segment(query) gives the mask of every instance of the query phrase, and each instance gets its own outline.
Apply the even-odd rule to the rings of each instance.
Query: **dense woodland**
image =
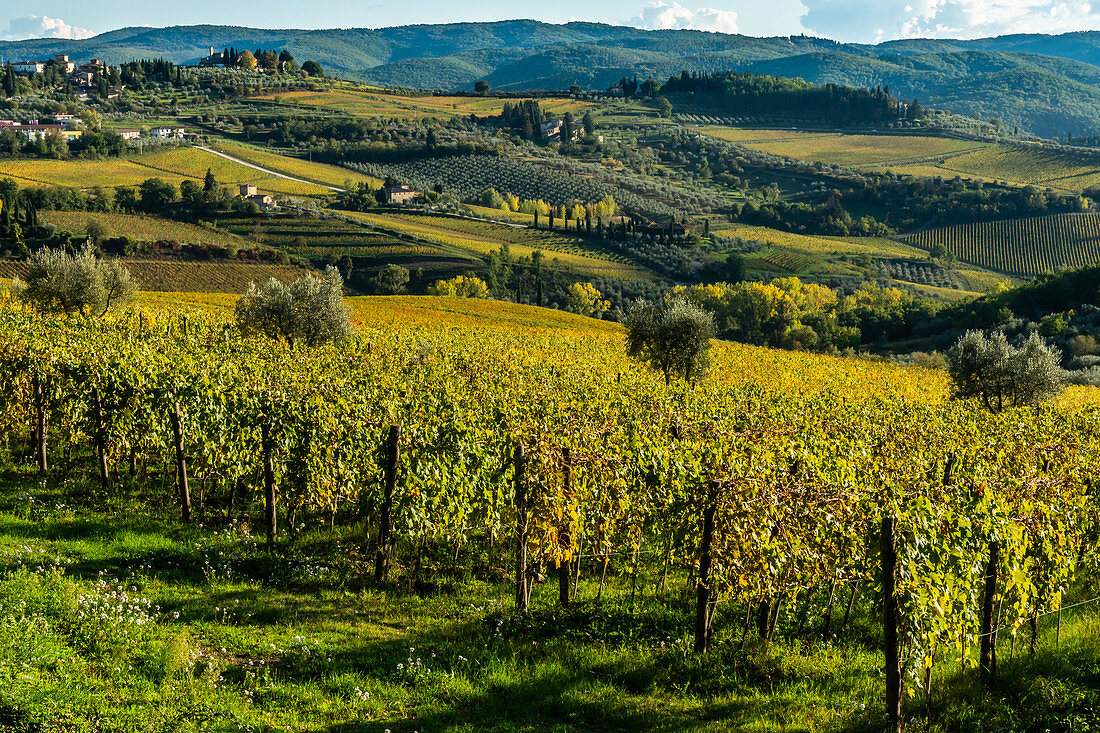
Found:
[[[891,96],[889,87],[869,89],[834,84],[816,85],[802,80],[759,74],[736,73],[731,71],[709,74],[684,71],[680,75],[671,77],[659,90],[663,95],[676,95],[675,99],[688,109],[700,109],[712,114],[777,118],[815,119],[824,124],[847,126],[890,122],[902,119],[917,119],[922,115],[921,106],[916,103],[906,105]]]

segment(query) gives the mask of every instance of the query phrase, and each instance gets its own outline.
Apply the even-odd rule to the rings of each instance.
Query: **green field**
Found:
[[[927,251],[937,244],[945,246],[959,260],[984,268],[1017,276],[1028,277],[1065,268],[1077,268],[1100,263],[1100,213],[1062,214],[1026,219],[988,222],[931,229],[904,237],[902,241]]]

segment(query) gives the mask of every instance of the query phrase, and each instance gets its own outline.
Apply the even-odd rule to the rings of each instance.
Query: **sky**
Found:
[[[495,20],[522,17],[560,23],[572,20],[589,20],[654,29],[681,28],[759,36],[809,34],[847,42],[871,42],[910,37],[972,38],[1012,33],[1056,33],[1081,30],[1100,30],[1100,4],[1075,0],[601,0],[559,0],[549,3],[519,3],[503,0],[482,0],[473,6],[452,0],[419,0],[415,3],[388,3],[381,0],[353,3],[343,0],[306,4],[298,0],[266,0],[262,3],[228,3],[223,0],[191,0],[181,3],[151,3],[146,0],[114,0],[109,3],[90,3],[85,0],[42,0],[31,5],[10,3],[11,11],[33,8],[35,15],[0,12],[0,41],[40,37],[83,38],[120,27],[216,24],[274,28],[380,27],[405,24]]]

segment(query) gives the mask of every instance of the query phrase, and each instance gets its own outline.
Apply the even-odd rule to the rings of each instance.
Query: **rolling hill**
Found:
[[[663,79],[682,70],[711,71],[729,69],[801,77],[811,81],[866,86],[889,85],[893,93],[907,99],[916,98],[956,113],[991,118],[1044,136],[1100,134],[1100,31],[1051,35],[1029,34],[970,40],[901,39],[876,45],[848,44],[804,36],[762,38],[684,30],[648,31],[635,28],[583,22],[554,25],[529,19],[494,22],[404,26],[378,29],[278,30],[206,25],[159,28],[124,28],[79,41],[44,39],[0,43],[0,60],[14,61],[66,52],[79,62],[96,56],[111,63],[138,58],[162,57],[178,63],[194,63],[213,48],[288,48],[299,60],[314,59],[337,75],[393,86],[425,89],[468,90],[482,78],[499,90],[560,89],[575,83],[589,89],[603,89],[625,75]]]

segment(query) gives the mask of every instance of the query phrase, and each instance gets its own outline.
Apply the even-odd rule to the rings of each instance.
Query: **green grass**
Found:
[[[409,583],[410,548],[405,548],[393,582],[377,587],[366,580],[371,564],[358,528],[314,529],[282,538],[273,557],[264,552],[245,522],[229,522],[213,490],[204,516],[193,526],[182,526],[165,507],[170,489],[160,479],[103,493],[78,470],[67,482],[37,481],[26,470],[6,471],[0,486],[0,730],[225,731],[247,730],[366,731],[713,731],[881,731],[874,608],[866,593],[858,600],[852,624],[825,640],[814,629],[795,639],[795,610],[780,615],[779,641],[765,646],[750,631],[741,647],[743,607],[719,607],[717,642],[704,661],[690,653],[691,594],[682,575],[658,594],[659,567],[642,566],[637,601],[631,609],[629,564],[614,562],[602,604],[595,601],[599,576],[590,560],[583,569],[578,602],[568,611],[556,607],[554,582],[535,584],[530,620],[512,617],[505,553],[479,558],[445,548],[428,554],[422,582]],[[1052,617],[1044,618],[1039,656],[1028,661],[1019,640],[1012,660],[1008,638],[1001,639],[1001,688],[989,695],[976,688],[971,670],[959,678],[954,662],[939,666],[933,677],[933,707],[927,712],[922,697],[908,702],[912,731],[1022,730],[1037,722],[1053,731],[1086,730],[1098,695],[1094,675],[1100,667],[1097,617],[1087,608],[1065,614],[1058,651]]]

